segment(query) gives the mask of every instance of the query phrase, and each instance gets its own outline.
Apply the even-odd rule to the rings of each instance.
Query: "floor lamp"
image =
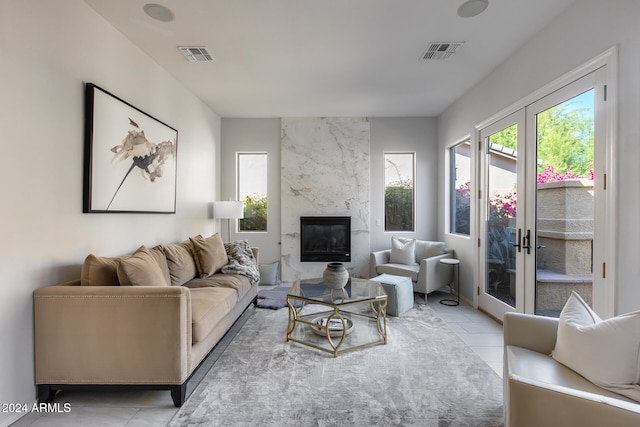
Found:
[[[228,241],[230,241],[230,221],[233,219],[242,219],[244,216],[244,203],[240,201],[214,201],[214,218],[219,219],[226,219],[228,226]]]

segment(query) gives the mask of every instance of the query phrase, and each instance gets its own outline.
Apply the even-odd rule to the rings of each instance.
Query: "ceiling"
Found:
[[[573,0],[489,0],[489,6],[481,15],[471,18],[459,18],[456,12],[463,0],[100,0],[85,0],[90,6],[220,115],[224,117],[410,116],[437,116],[561,13]],[[435,61],[420,60],[431,42],[454,42],[466,42],[450,59]],[[206,46],[216,60],[212,62],[188,62],[176,46]],[[176,18],[168,23],[154,20],[144,12],[144,5],[151,2],[160,4],[172,10]]]

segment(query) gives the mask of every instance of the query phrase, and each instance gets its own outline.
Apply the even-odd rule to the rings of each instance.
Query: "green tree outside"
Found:
[[[385,231],[413,231],[413,220],[414,210],[413,206],[414,200],[414,194],[412,182],[409,180],[399,180],[388,184],[385,188]]]
[[[244,204],[244,218],[239,220],[239,231],[267,231],[267,199],[265,195],[252,194],[245,197]]]

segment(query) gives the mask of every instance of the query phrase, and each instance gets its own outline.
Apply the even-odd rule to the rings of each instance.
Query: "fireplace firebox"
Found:
[[[333,261],[346,262],[351,262],[351,218],[347,216],[304,216],[300,218],[300,244],[301,262],[329,262]]]

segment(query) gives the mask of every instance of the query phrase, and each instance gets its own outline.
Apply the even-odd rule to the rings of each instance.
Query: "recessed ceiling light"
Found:
[[[488,6],[488,0],[467,0],[459,7],[457,12],[460,17],[466,18],[470,17],[474,17],[478,15],[484,11]]]
[[[150,16],[150,17],[159,21],[165,22],[169,22],[174,20],[175,16],[171,10],[164,6],[158,4],[150,3],[144,6],[144,10],[146,14]]]

